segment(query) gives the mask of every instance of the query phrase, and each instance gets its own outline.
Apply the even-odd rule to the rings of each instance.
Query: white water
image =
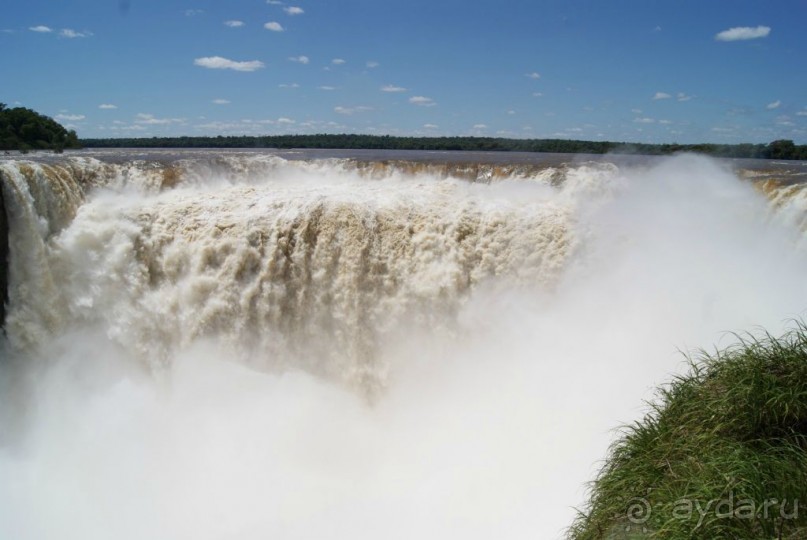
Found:
[[[150,174],[118,173],[107,189],[83,189],[74,216],[45,209],[26,212],[24,177],[16,175],[19,213],[13,216],[8,359],[3,369],[0,462],[0,538],[194,538],[553,538],[570,524],[618,424],[639,418],[652,387],[685,368],[678,350],[731,341],[721,332],[764,326],[775,334],[805,309],[807,257],[797,248],[802,234],[791,214],[781,220],[763,196],[709,159],[682,156],[645,169],[621,170],[608,165],[572,167],[561,186],[551,187],[548,175],[484,185],[420,175],[367,179],[335,163],[247,165],[241,175],[196,171],[175,188],[160,191]]]

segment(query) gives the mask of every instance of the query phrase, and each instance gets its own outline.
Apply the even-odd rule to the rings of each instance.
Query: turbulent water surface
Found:
[[[0,538],[105,538],[552,538],[569,525],[619,423],[638,419],[651,388],[684,367],[678,348],[710,347],[729,339],[722,332],[764,326],[774,333],[804,312],[807,284],[805,163],[729,162],[688,155],[657,159],[573,158],[558,155],[365,152],[163,151],[86,151],[65,156],[5,157],[0,162],[5,223],[0,219],[0,250],[8,263],[0,284],[6,296],[0,377]]]

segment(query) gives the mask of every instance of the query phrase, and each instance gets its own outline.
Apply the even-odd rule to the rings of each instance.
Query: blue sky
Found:
[[[807,144],[807,1],[502,0],[492,1],[276,0],[28,0],[6,3],[0,23],[0,102],[34,108],[77,130],[80,137],[108,137],[346,132],[401,135],[472,135],[655,142],[766,142],[783,137]]]

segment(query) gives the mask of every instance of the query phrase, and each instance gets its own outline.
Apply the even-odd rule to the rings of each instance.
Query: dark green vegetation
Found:
[[[10,109],[4,104],[0,102],[0,150],[19,150],[24,151],[42,149],[60,151],[66,148],[79,148],[80,146],[76,133],[72,130],[69,131],[51,118],[41,115],[30,109],[19,107]]]
[[[611,152],[627,154],[664,155],[679,152],[694,152],[720,157],[781,159],[807,159],[807,145],[795,145],[791,140],[780,140],[767,144],[746,144],[728,145],[706,144],[683,145],[675,144],[633,144],[613,142],[548,139],[515,139],[472,137],[401,137],[346,134],[318,134],[308,135],[190,137],[166,137],[115,139],[82,139],[85,147],[150,148],[290,148],[341,149],[437,150],[442,151],[506,151],[603,154]]]
[[[598,478],[593,482],[588,510],[580,514],[568,534],[573,539],[663,538],[668,539],[807,539],[807,327],[802,323],[782,338],[746,338],[737,345],[710,355],[702,352],[687,375],[678,377],[661,391],[649,414],[641,421],[627,427],[613,447]]]

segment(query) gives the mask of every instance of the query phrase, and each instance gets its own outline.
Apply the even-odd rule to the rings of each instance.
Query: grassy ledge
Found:
[[[590,485],[590,501],[569,529],[568,538],[576,540],[661,538],[668,539],[797,539],[807,538],[807,325],[797,321],[794,329],[781,337],[738,336],[739,344],[711,354],[702,351],[690,361],[691,371],[662,388],[645,419],[624,428],[618,441],[613,445],[598,478]]]

